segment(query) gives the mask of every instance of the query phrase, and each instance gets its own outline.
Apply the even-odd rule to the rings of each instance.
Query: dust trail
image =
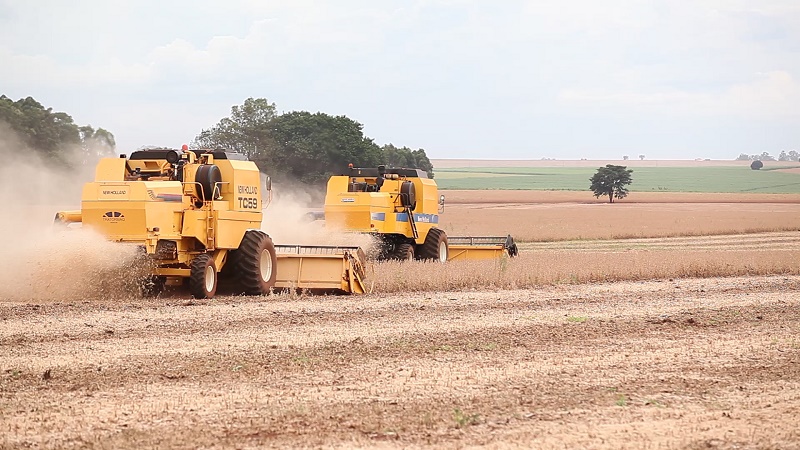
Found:
[[[342,246],[359,246],[366,252],[372,251],[376,243],[373,237],[363,234],[347,233],[326,228],[323,220],[313,221],[308,218],[307,213],[314,211],[322,211],[323,205],[314,199],[320,197],[320,193],[309,192],[307,187],[288,184],[275,184],[273,188],[276,194],[273,200],[265,211],[262,223],[262,229],[270,235],[276,244],[317,245]]]
[[[52,226],[55,212],[65,209],[79,209],[81,189],[84,182],[92,179],[95,161],[87,161],[74,167],[53,167],[53,163],[43,161],[34,150],[25,147],[14,133],[4,124],[0,122],[0,157],[5,162],[0,168],[0,192],[4,192],[4,214],[0,222],[0,234],[4,239],[0,261],[0,301],[21,301],[38,300],[61,301],[126,297],[130,291],[128,273],[137,253],[136,249],[107,242],[100,236],[81,229],[56,231]],[[75,161],[82,161],[79,149],[67,149],[64,156]]]

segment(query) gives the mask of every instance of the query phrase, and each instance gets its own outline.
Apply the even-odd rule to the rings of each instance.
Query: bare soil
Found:
[[[0,448],[259,448],[263,447],[434,448],[800,448],[797,420],[800,415],[800,276],[773,276],[551,286],[532,290],[431,293],[350,297],[231,297],[208,301],[177,299],[78,302],[0,303]]]
[[[595,198],[591,192],[575,191],[545,191],[523,190],[443,190],[448,205],[463,204],[479,204],[492,203],[500,205],[529,204],[577,203],[586,204],[608,204],[607,198]],[[623,199],[614,200],[616,204],[657,203],[657,204],[694,203],[712,204],[719,203],[751,203],[768,204],[779,203],[800,204],[800,197],[796,194],[726,193],[685,193],[663,192],[633,192]]]
[[[511,235],[522,241],[551,241],[555,240],[637,238],[728,234],[800,230],[800,196],[783,194],[731,194],[637,193],[621,201],[612,204],[594,199],[590,193],[558,191],[444,191],[446,198],[445,212],[440,216],[439,224],[450,236],[473,235]]]

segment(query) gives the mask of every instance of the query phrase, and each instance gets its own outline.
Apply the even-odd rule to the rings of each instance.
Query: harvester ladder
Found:
[[[410,207],[407,207],[406,210],[411,228],[412,229],[413,237],[415,240],[419,238],[418,232],[414,218],[413,212]]]
[[[207,239],[206,248],[210,250],[215,249],[215,227],[214,227],[212,202],[206,200],[204,207],[208,208],[207,209],[206,221],[207,231]]]

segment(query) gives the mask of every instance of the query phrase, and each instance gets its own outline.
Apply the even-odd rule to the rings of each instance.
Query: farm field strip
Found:
[[[796,163],[773,163],[771,167],[756,171],[752,170],[747,166],[741,167],[725,166],[707,167],[635,167],[629,188],[631,192],[685,192],[708,193],[741,193],[748,192],[800,194],[800,175],[790,170],[798,167]],[[521,167],[487,167],[441,168],[436,170],[437,182],[441,189],[512,189],[584,191],[588,189],[589,179],[598,167]]]
[[[448,205],[468,204],[472,205],[489,203],[497,205],[504,204],[526,205],[531,206],[539,204],[551,205],[576,203],[593,204],[606,204],[608,199],[596,199],[588,189],[581,191],[531,190],[449,190],[443,191]],[[691,203],[714,204],[720,203],[732,205],[746,203],[773,204],[794,203],[800,203],[800,196],[792,194],[736,193],[700,193],[678,192],[634,192],[624,199],[618,200],[618,204],[635,204],[639,203],[660,204],[684,204]]]
[[[566,240],[620,239],[738,234],[800,230],[800,203],[715,203],[711,204],[689,203],[650,204],[646,203],[592,204],[571,203],[567,204],[534,204],[505,207],[499,203],[483,203],[479,204],[461,203],[448,206],[439,219],[439,224],[450,236],[511,234],[517,241],[524,242],[561,241]]]
[[[800,250],[800,231],[795,232],[781,232],[690,237],[650,238],[635,238],[620,240],[589,240],[538,242],[527,242],[518,244],[520,249],[528,251],[549,250],[618,251],[635,250],[666,250],[670,249],[695,251],[702,250],[720,250],[753,251],[776,250]]]
[[[800,408],[799,276],[780,276],[555,286],[532,290],[384,295],[353,298],[234,297],[166,306],[151,302],[120,304],[101,302],[44,305],[38,309],[2,302],[0,409],[0,448],[25,446],[110,448],[295,446],[392,447],[487,445],[499,441],[524,447],[561,448],[565,445],[609,448],[705,445],[712,441],[773,443],[782,448],[800,437],[781,420]],[[50,364],[24,365],[30,350],[47,351],[48,343],[60,346],[51,350]],[[197,344],[200,337],[209,344],[186,353],[172,351],[179,341]],[[58,354],[81,355],[81,361],[57,358]],[[152,316],[159,317],[160,327],[145,326]],[[48,381],[41,378],[46,366],[52,368]]]

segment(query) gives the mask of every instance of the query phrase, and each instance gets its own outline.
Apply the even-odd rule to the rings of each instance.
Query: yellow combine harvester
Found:
[[[262,195],[268,195],[271,189],[270,181],[263,182],[257,166],[240,154],[217,150],[213,151],[188,150],[185,145],[182,150],[161,149],[134,151],[129,158],[104,158],[98,162],[94,181],[84,185],[80,210],[56,213],[56,223],[79,222],[113,241],[139,246],[152,263],[152,273],[142,284],[142,294],[148,296],[158,295],[166,285],[186,284],[195,298],[214,297],[221,280],[234,294],[263,295],[276,288],[317,290],[363,294],[364,254],[358,247],[315,247],[274,245],[272,240],[261,228],[263,214]]]
[[[324,216],[326,226],[345,231],[375,234],[382,241],[378,259],[390,259],[407,260],[415,259],[444,261],[456,259],[485,259],[518,255],[517,247],[512,237],[448,237],[445,231],[439,227],[439,215],[444,212],[444,196],[439,196],[436,182],[422,170],[403,168],[355,168],[350,165],[346,174],[332,176],[328,181],[325,201]]]

